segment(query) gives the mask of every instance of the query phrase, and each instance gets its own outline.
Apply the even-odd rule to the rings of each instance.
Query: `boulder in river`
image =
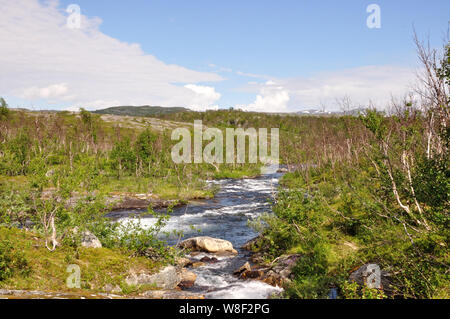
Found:
[[[220,239],[209,237],[203,236],[201,237],[195,237],[182,241],[179,246],[186,249],[190,249],[194,251],[200,251],[212,253],[220,253],[229,252],[237,255],[237,251],[233,247],[232,243],[228,241]]]
[[[199,262],[193,262],[191,266],[193,267],[191,268],[197,268],[205,266],[206,264],[203,262],[197,261]]]
[[[173,266],[168,266],[156,274],[140,273],[138,274],[133,272],[125,279],[126,283],[131,286],[148,285],[153,285],[157,288],[164,289],[175,289],[179,285],[182,280],[182,278],[180,270]]]
[[[251,270],[251,266],[250,266],[249,262],[246,262],[246,263],[234,272],[234,275],[238,276],[247,271],[250,271]]]
[[[200,262],[202,262],[208,264],[214,264],[219,262],[220,261],[216,258],[214,257],[210,257],[206,256],[202,258],[201,257]]]
[[[181,281],[179,285],[178,286],[183,289],[187,289],[192,287],[195,283],[197,276],[196,274],[192,272],[185,269],[182,269],[181,276]]]

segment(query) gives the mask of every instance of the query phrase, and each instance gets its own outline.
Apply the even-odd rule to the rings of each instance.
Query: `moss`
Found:
[[[96,249],[86,248],[80,248],[76,251],[69,247],[58,247],[54,253],[45,248],[44,239],[35,233],[12,228],[10,229],[2,227],[0,231],[0,241],[8,240],[14,242],[14,249],[22,252],[30,268],[28,275],[15,274],[10,278],[0,281],[0,287],[8,289],[73,292],[79,293],[86,292],[101,292],[106,284],[118,285],[123,289],[125,294],[139,291],[146,287],[127,287],[125,279],[130,270],[152,272],[157,271],[162,265],[143,257],[131,257],[127,254],[117,249],[100,248]],[[81,272],[81,289],[71,289],[67,287],[66,282],[68,276],[67,267],[72,264],[79,265]]]

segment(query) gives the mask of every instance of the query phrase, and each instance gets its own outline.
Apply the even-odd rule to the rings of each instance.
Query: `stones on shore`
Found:
[[[189,289],[194,285],[197,278],[197,275],[184,267],[190,266],[195,267],[195,262],[194,262],[187,258],[179,258],[176,262],[176,266],[167,266],[157,273],[151,274],[144,272],[139,273],[131,272],[125,279],[126,284],[130,286],[137,286],[148,285],[153,286],[157,289],[164,290],[164,297],[157,292],[152,292],[150,296],[148,291],[147,298],[153,296],[158,299],[160,298],[165,299],[170,291],[178,289]]]
[[[121,294],[122,293],[122,289],[117,285],[107,284],[103,287],[103,291],[105,291],[107,293],[117,294]]]
[[[174,266],[167,266],[159,272],[155,274],[141,273],[136,273],[132,272],[124,281],[130,286],[152,285],[156,288],[163,289],[174,289],[180,284],[182,280],[181,271]]]
[[[56,292],[38,291],[18,290],[0,289],[0,299],[72,299],[118,299],[123,298],[122,296],[113,294],[105,293],[97,293],[75,292]]]
[[[199,251],[211,253],[227,253],[236,254],[238,253],[233,247],[232,243],[228,241],[220,239],[209,237],[203,236],[201,237],[194,237],[183,241],[179,243],[179,247],[190,250],[195,251]]]
[[[188,289],[193,287],[197,278],[195,273],[185,268],[186,267],[198,268],[210,264],[218,263],[220,261],[218,257],[229,256],[234,256],[238,253],[233,247],[232,243],[225,240],[209,237],[195,237],[186,240],[178,244],[179,247],[193,251],[191,257],[197,256],[197,259],[181,258],[176,259],[175,266],[167,266],[159,272],[155,274],[151,274],[143,272],[139,273],[131,272],[125,280],[126,284],[130,286],[135,286],[150,285],[155,287],[155,290],[150,290],[140,295],[141,298],[164,299],[203,299],[205,296],[180,290],[178,289]],[[199,256],[204,253],[213,254],[213,256]],[[152,251],[149,251],[149,257],[152,257]]]
[[[187,267],[192,265],[192,261],[188,258],[183,257],[176,259],[176,264],[177,266],[182,268]]]
[[[119,210],[132,209],[146,209],[150,206],[154,209],[167,207],[179,204],[179,201],[173,200],[163,200],[159,198],[153,194],[142,194],[120,193],[111,193],[106,199],[107,204],[112,205],[111,210],[115,211]]]
[[[242,279],[253,279],[257,280],[262,281],[270,285],[275,286],[281,287],[285,284],[291,281],[292,277],[292,271],[297,261],[301,256],[296,254],[290,255],[282,256],[275,260],[274,265],[267,266],[263,266],[259,265],[252,268],[248,262],[234,272],[235,275]]]
[[[140,298],[151,299],[205,299],[204,295],[202,294],[191,292],[186,291],[170,290],[150,290],[140,294]]]

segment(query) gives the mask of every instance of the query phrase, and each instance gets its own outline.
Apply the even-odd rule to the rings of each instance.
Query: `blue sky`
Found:
[[[8,28],[18,32],[24,37],[33,30],[10,25],[15,21],[39,19],[35,10],[42,10],[41,18],[48,13],[59,27],[55,12],[67,17],[65,9],[71,2],[79,5],[83,16],[93,21],[96,16],[102,20],[94,25],[96,35],[84,35],[73,41],[84,47],[95,46],[86,36],[112,38],[125,45],[134,43],[139,45],[143,55],[152,56],[166,67],[175,65],[187,70],[185,74],[175,73],[167,77],[157,72],[166,72],[158,66],[154,69],[144,61],[142,69],[149,72],[133,79],[131,75],[140,65],[130,65],[119,70],[121,56],[108,57],[116,69],[106,78],[108,66],[104,65],[105,79],[97,79],[104,84],[98,90],[99,96],[83,87],[81,74],[89,59],[84,52],[74,57],[61,51],[52,60],[79,63],[80,73],[58,67],[52,74],[51,68],[38,70],[34,66],[27,70],[24,61],[16,62],[14,55],[0,59],[0,63],[16,64],[26,81],[17,80],[0,94],[6,95],[11,104],[44,108],[68,108],[74,105],[90,105],[97,108],[115,102],[119,103],[158,104],[206,107],[237,107],[252,110],[292,111],[322,105],[329,109],[336,109],[335,100],[348,95],[361,104],[373,99],[381,105],[393,94],[398,96],[407,90],[410,74],[417,66],[412,36],[413,25],[421,37],[431,36],[431,46],[440,47],[449,22],[450,1],[272,1],[260,0],[228,1],[156,1],[140,0],[124,1],[90,0],[51,1],[55,11],[46,10],[49,1],[19,0],[23,8],[30,9],[29,13],[22,13],[9,1],[11,20]],[[26,48],[41,51],[47,56],[52,54],[50,49],[55,41],[65,38],[60,31],[54,38],[48,36],[34,47],[16,46],[11,52],[22,56]],[[379,4],[381,11],[381,29],[369,29],[366,24],[368,4]],[[132,81],[144,81],[151,74],[154,81],[148,84],[153,88],[159,85],[156,79],[161,77],[161,89],[148,94],[144,87],[138,90]],[[131,77],[122,83],[110,83],[110,91],[106,82],[118,74]],[[26,74],[37,77],[35,85]],[[101,55],[91,58],[101,64]],[[32,56],[27,61],[35,61],[40,57]],[[178,75],[181,80],[177,83],[172,79]],[[9,34],[0,32],[0,37],[6,38]],[[109,44],[105,43],[103,55]],[[128,58],[129,50],[122,56]],[[48,24],[41,29],[52,28]]]

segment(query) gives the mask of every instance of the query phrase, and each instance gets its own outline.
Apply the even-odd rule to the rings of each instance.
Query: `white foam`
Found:
[[[235,225],[246,225],[246,220],[255,218],[266,212],[270,212],[270,205],[264,198],[270,197],[276,190],[278,179],[267,175],[265,179],[255,179],[208,181],[208,185],[217,185],[221,187],[216,199],[222,206],[212,205],[201,210],[197,209],[191,210],[187,207],[186,212],[182,215],[175,214],[171,216],[166,225],[161,231],[165,232],[180,231],[186,234],[192,232],[192,226],[213,237],[217,233],[217,237],[223,238],[225,230],[229,237],[237,243],[244,242],[247,236],[251,236],[251,230],[240,226],[236,228],[229,228]],[[218,299],[222,298],[233,299],[263,299],[275,294],[282,292],[281,288],[271,286],[265,283],[254,280],[243,281],[232,275],[234,267],[231,257],[214,256],[202,253],[191,258],[199,261],[202,257],[216,257],[219,262],[207,264],[192,270],[198,276],[194,286],[201,288],[214,289],[205,295],[206,298]],[[149,217],[139,219],[126,217],[118,220],[122,223],[139,222],[144,229],[152,227],[157,223],[157,218]]]
[[[252,281],[237,282],[229,286],[225,289],[219,289],[215,291],[210,292],[205,295],[205,298],[210,299],[265,299],[271,296],[271,295],[280,293],[284,290],[278,287],[274,287],[259,281],[251,280]]]

